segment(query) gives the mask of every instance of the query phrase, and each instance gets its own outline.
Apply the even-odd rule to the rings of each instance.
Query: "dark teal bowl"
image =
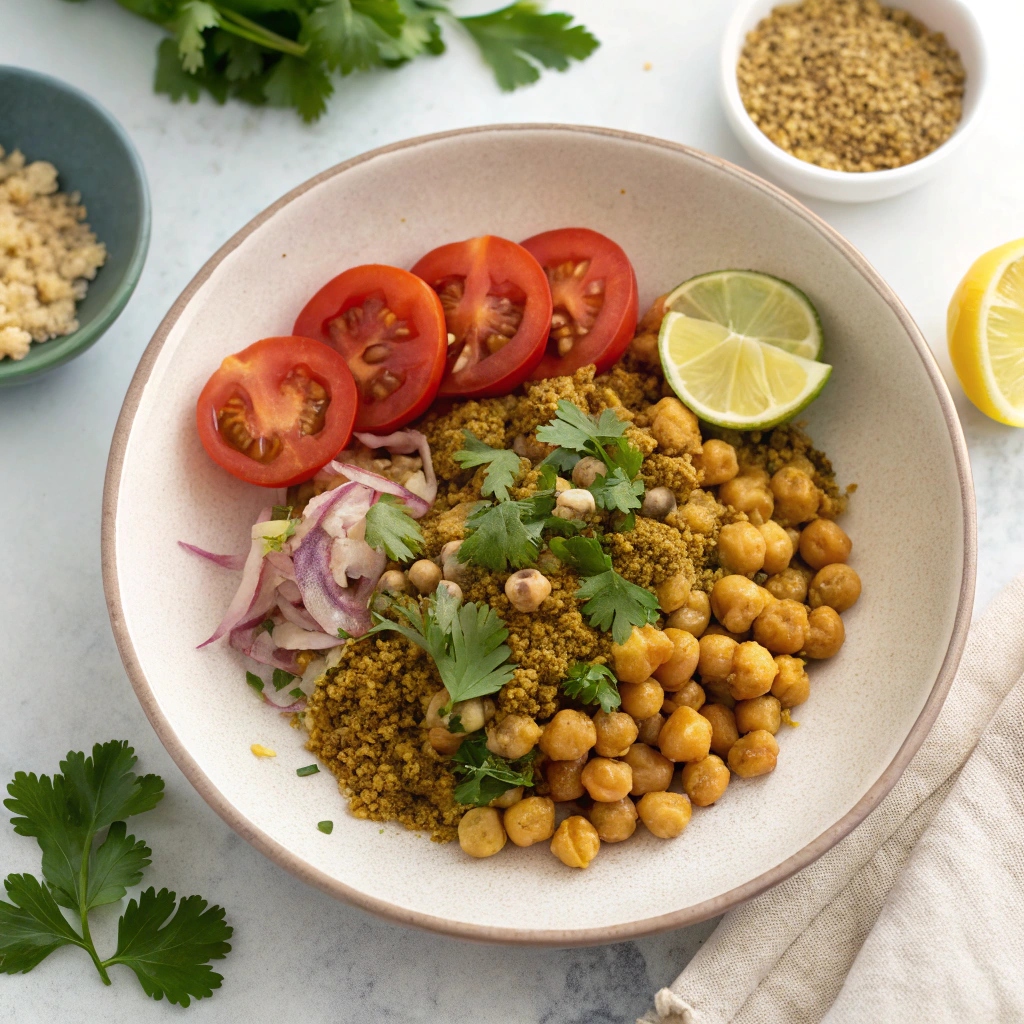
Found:
[[[87,221],[107,250],[107,259],[76,309],[80,327],[74,333],[33,345],[23,360],[0,359],[0,387],[23,383],[73,358],[95,343],[122,311],[136,286],[147,254],[150,230],[150,202],[143,165],[127,134],[107,111],[78,89],[49,76],[21,68],[0,65],[0,145],[8,152],[20,148],[28,161],[47,160],[57,167],[61,191],[79,191],[87,211]]]

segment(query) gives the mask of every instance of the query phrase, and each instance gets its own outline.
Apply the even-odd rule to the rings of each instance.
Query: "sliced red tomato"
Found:
[[[216,463],[241,480],[267,487],[283,487],[307,479],[345,448],[351,436],[357,403],[356,384],[342,355],[317,341],[303,336],[266,338],[225,359],[209,380],[199,396],[196,413],[199,436],[206,451]]]
[[[584,228],[566,228],[540,233],[521,243],[538,261],[546,272],[552,296],[553,311],[545,354],[533,374],[534,379],[568,375],[588,364],[595,364],[598,373],[604,372],[623,354],[635,332],[638,314],[638,294],[635,273],[625,253],[614,241],[595,231]]]
[[[411,271],[427,282],[440,297],[449,333],[455,337],[449,348],[446,372],[438,393],[442,396],[462,398],[495,396],[509,393],[531,374],[543,355],[551,319],[551,298],[545,273],[535,259],[519,245],[498,236],[485,236],[445,245],[426,254]]]
[[[334,347],[345,358],[358,386],[359,400],[355,430],[387,434],[423,414],[435,396],[445,368],[447,337],[443,308],[436,293],[414,274],[399,268],[382,265],[362,265],[347,270],[324,285],[302,309],[293,328],[296,334],[316,338]]]

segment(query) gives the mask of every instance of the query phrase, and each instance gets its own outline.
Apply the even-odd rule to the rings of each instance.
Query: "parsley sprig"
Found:
[[[505,792],[518,786],[528,787],[533,785],[533,751],[514,761],[510,761],[489,751],[486,746],[486,736],[482,733],[475,733],[462,742],[453,758],[452,771],[466,777],[453,791],[454,798],[459,804],[485,806]]]
[[[365,541],[373,548],[384,551],[388,558],[401,562],[412,560],[423,548],[424,540],[421,529],[403,501],[394,495],[382,494],[366,513]]]
[[[388,607],[407,621],[393,621],[375,613],[376,623],[369,633],[396,631],[421,648],[433,659],[450,699],[440,715],[447,715],[455,703],[497,692],[512,678],[515,667],[509,660],[512,651],[505,643],[509,633],[503,621],[489,605],[470,601],[462,602],[442,585],[426,600],[426,610],[422,612],[416,603],[391,600]]]
[[[133,749],[122,741],[111,741],[94,747],[91,756],[71,751],[60,765],[63,773],[50,776],[18,772],[9,786],[5,806],[16,815],[11,822],[17,834],[36,838],[41,849],[43,882],[28,874],[9,874],[3,883],[10,902],[0,901],[0,973],[27,973],[58,948],[71,944],[87,951],[104,983],[111,984],[107,968],[120,964],[131,969],[148,995],[184,1006],[213,993],[223,980],[207,963],[227,955],[232,928],[225,923],[223,909],[193,895],[177,901],[176,893],[151,887],[130,900],[119,920],[117,948],[111,958],[101,959],[90,933],[89,914],[94,908],[123,900],[129,887],[139,883],[152,855],[145,843],[128,834],[124,819],[152,809],[163,796],[163,781],[156,775],[137,776],[132,770],[137,761]],[[59,909],[74,911],[74,925]]]
[[[577,662],[569,670],[562,687],[567,696],[576,699],[585,704],[599,704],[605,713],[610,713],[622,704],[615,675],[605,664],[590,664]]]
[[[518,501],[509,500],[477,507],[466,520],[467,536],[459,548],[458,557],[461,562],[470,562],[498,572],[504,571],[510,566],[517,569],[534,564],[539,554],[543,532],[551,522],[562,522],[551,515],[555,505],[554,493],[539,492],[529,498]]]
[[[597,48],[599,42],[567,13],[543,13],[536,2],[519,0],[488,14],[457,18],[442,0],[117,0],[122,7],[164,27],[170,35],[159,44],[154,89],[176,101],[186,97],[194,103],[204,91],[221,104],[231,97],[256,105],[292,107],[308,122],[321,117],[334,90],[333,74],[344,76],[377,67],[396,68],[422,54],[441,55],[445,50],[441,26],[444,20],[457,22],[470,36],[504,91],[537,81],[541,67],[565,71],[572,60],[583,61]]]
[[[586,578],[576,590],[576,598],[585,602],[582,609],[594,628],[612,632],[613,641],[619,644],[625,643],[634,627],[657,622],[659,605],[657,597],[649,591],[629,582],[613,569],[611,559],[603,549],[598,538],[578,536],[569,538],[553,537],[549,543],[550,549],[559,559]]]
[[[509,489],[518,477],[520,470],[520,457],[513,451],[493,448],[476,437],[471,431],[463,429],[464,441],[463,449],[453,454],[452,458],[465,468],[475,468],[484,465],[488,466],[480,492],[484,497],[492,496],[501,501],[509,500]]]

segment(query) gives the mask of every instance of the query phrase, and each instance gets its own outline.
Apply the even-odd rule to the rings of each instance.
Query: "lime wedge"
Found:
[[[751,271],[723,270],[697,276],[678,286],[665,301],[665,309],[726,327],[736,334],[764,342],[806,359],[818,359],[822,347],[822,331],[819,317],[813,305],[804,293],[787,282],[769,275]]]
[[[710,320],[691,317],[678,312],[668,312],[663,321],[659,338],[659,349],[666,378],[678,396],[698,417],[720,427],[744,430],[767,429],[793,416],[809,404],[823,388],[831,372],[831,366],[789,352],[771,343],[741,334]]]

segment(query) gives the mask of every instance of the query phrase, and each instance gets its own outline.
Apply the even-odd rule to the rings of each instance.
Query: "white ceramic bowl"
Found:
[[[482,940],[557,944],[611,941],[687,924],[723,911],[808,864],[852,828],[892,785],[934,720],[959,658],[972,606],[975,558],[973,497],[965,445],[948,392],[922,337],[894,294],[850,244],[784,193],[738,168],[678,145],[610,131],[547,126],[479,128],[415,140],[371,153],[322,173],[262,213],[215,254],[173,305],[144,355],[128,393],[113,441],[104,500],[104,578],[114,633],[136,692],[163,742],[193,785],[235,830],[284,867],[334,895],[396,920]],[[223,357],[263,336],[287,333],[297,311],[325,280],[354,263],[389,262],[407,266],[440,242],[492,232],[515,238],[564,225],[588,225],[615,238],[634,261],[643,304],[695,273],[721,267],[755,267],[793,281],[808,293],[821,312],[833,379],[807,415],[812,436],[832,457],[842,479],[859,485],[846,521],[865,594],[846,617],[848,640],[839,657],[813,667],[813,694],[783,738],[778,770],[764,779],[732,786],[717,807],[697,812],[684,836],[667,843],[641,831],[627,843],[605,846],[587,872],[566,870],[542,845],[477,862],[396,825],[382,826],[350,817],[329,773],[297,779],[294,769],[311,761],[301,734],[256,699],[244,683],[244,659],[228,648],[194,649],[218,621],[236,579],[185,554],[176,543],[183,538],[217,551],[241,550],[266,493],[231,478],[207,458],[195,434],[194,403],[201,386]],[[256,741],[276,749],[276,759],[259,761],[248,749]],[[316,831],[322,818],[335,821],[332,836]]]
[[[961,0],[891,0],[891,5],[907,11],[933,30],[944,32],[950,45],[959,52],[966,72],[963,118],[952,136],[941,146],[920,160],[896,169],[859,173],[830,170],[798,159],[772,143],[752,121],[742,103],[736,79],[736,67],[747,33],[784,0],[741,0],[726,30],[720,53],[720,90],[727,119],[747,153],[774,179],[793,190],[809,196],[840,202],[864,202],[892,197],[916,187],[932,177],[967,141],[977,125],[985,93],[987,70],[983,36],[974,15]]]

